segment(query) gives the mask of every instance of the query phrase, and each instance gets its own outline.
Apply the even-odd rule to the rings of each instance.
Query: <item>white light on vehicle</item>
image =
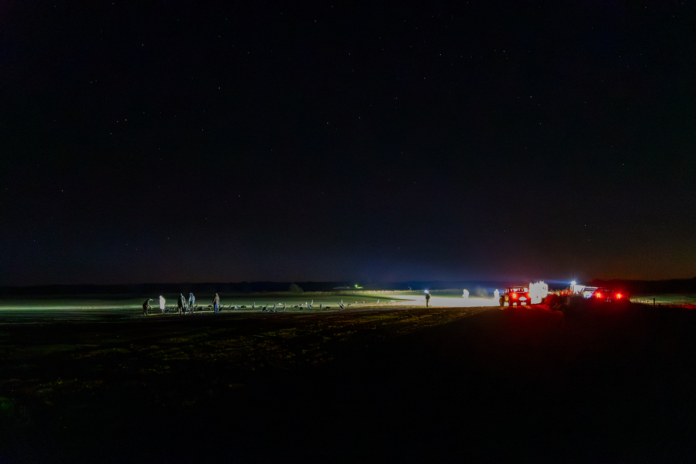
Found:
[[[530,283],[529,293],[532,304],[537,304],[541,303],[548,294],[548,286],[545,282],[541,281],[534,283]]]

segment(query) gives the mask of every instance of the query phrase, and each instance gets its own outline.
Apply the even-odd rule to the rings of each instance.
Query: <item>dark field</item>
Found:
[[[258,313],[106,319],[82,322],[35,319],[26,324],[3,313],[0,329],[1,378],[0,383],[0,462],[405,462],[526,462],[531,460],[561,462],[693,462],[696,457],[696,312],[660,307],[603,305],[567,308],[563,314],[543,307],[506,309],[472,308],[386,309],[307,314]]]

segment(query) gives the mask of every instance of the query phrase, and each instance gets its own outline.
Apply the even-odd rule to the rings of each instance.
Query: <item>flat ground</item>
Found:
[[[556,313],[542,306],[530,308],[358,308],[342,312],[310,313],[235,313],[214,315],[111,318],[99,316],[85,321],[12,318],[12,311],[3,312],[0,330],[0,462],[204,462],[208,460],[238,462],[419,462],[428,461],[519,462],[537,461],[570,462],[693,462],[696,407],[696,312],[634,305],[615,308],[604,305]]]
[[[98,320],[104,317],[115,319],[137,317],[141,315],[143,302],[148,298],[153,298],[151,305],[153,309],[152,314],[160,313],[157,295],[128,296],[114,295],[79,295],[28,297],[24,296],[4,297],[0,302],[0,319],[9,316],[14,323],[20,317],[26,320],[39,317],[58,319],[83,320]],[[273,295],[257,294],[250,295],[228,294],[221,294],[221,305],[226,308],[230,305],[247,307],[236,312],[251,312],[251,305],[261,306],[277,304],[278,308],[287,305],[287,312],[296,312],[292,306],[314,302],[313,311],[319,310],[320,306],[337,310],[340,301],[351,308],[378,307],[393,305],[425,305],[424,294],[409,292],[396,292],[387,294],[334,294],[310,295],[285,293]],[[492,298],[482,298],[472,297],[468,299],[461,298],[461,294],[438,294],[431,299],[432,306],[465,307],[491,306],[497,304]],[[196,305],[205,307],[211,304],[213,294],[197,295]],[[167,308],[174,309],[176,305],[178,294],[165,294]],[[302,311],[307,312],[306,305]]]

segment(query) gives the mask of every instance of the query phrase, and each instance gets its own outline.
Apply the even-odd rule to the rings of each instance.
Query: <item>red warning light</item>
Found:
[[[619,299],[623,296],[620,294],[621,293],[617,294],[617,299]]]
[[[596,293],[596,297],[599,298],[601,298],[601,293],[597,292],[599,293]]]

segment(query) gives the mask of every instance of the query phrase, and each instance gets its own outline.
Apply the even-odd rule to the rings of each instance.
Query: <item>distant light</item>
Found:
[[[430,292],[427,290],[426,290],[423,292],[427,294]]]
[[[517,298],[517,294],[515,293],[513,293],[512,296],[515,300]]]
[[[572,286],[576,285],[576,281],[572,281],[571,284],[572,285],[574,285]]]
[[[596,293],[596,297],[599,298],[602,296],[601,293],[597,292],[599,293]]]
[[[621,293],[617,294],[617,299],[619,299],[623,296],[620,294]]]

